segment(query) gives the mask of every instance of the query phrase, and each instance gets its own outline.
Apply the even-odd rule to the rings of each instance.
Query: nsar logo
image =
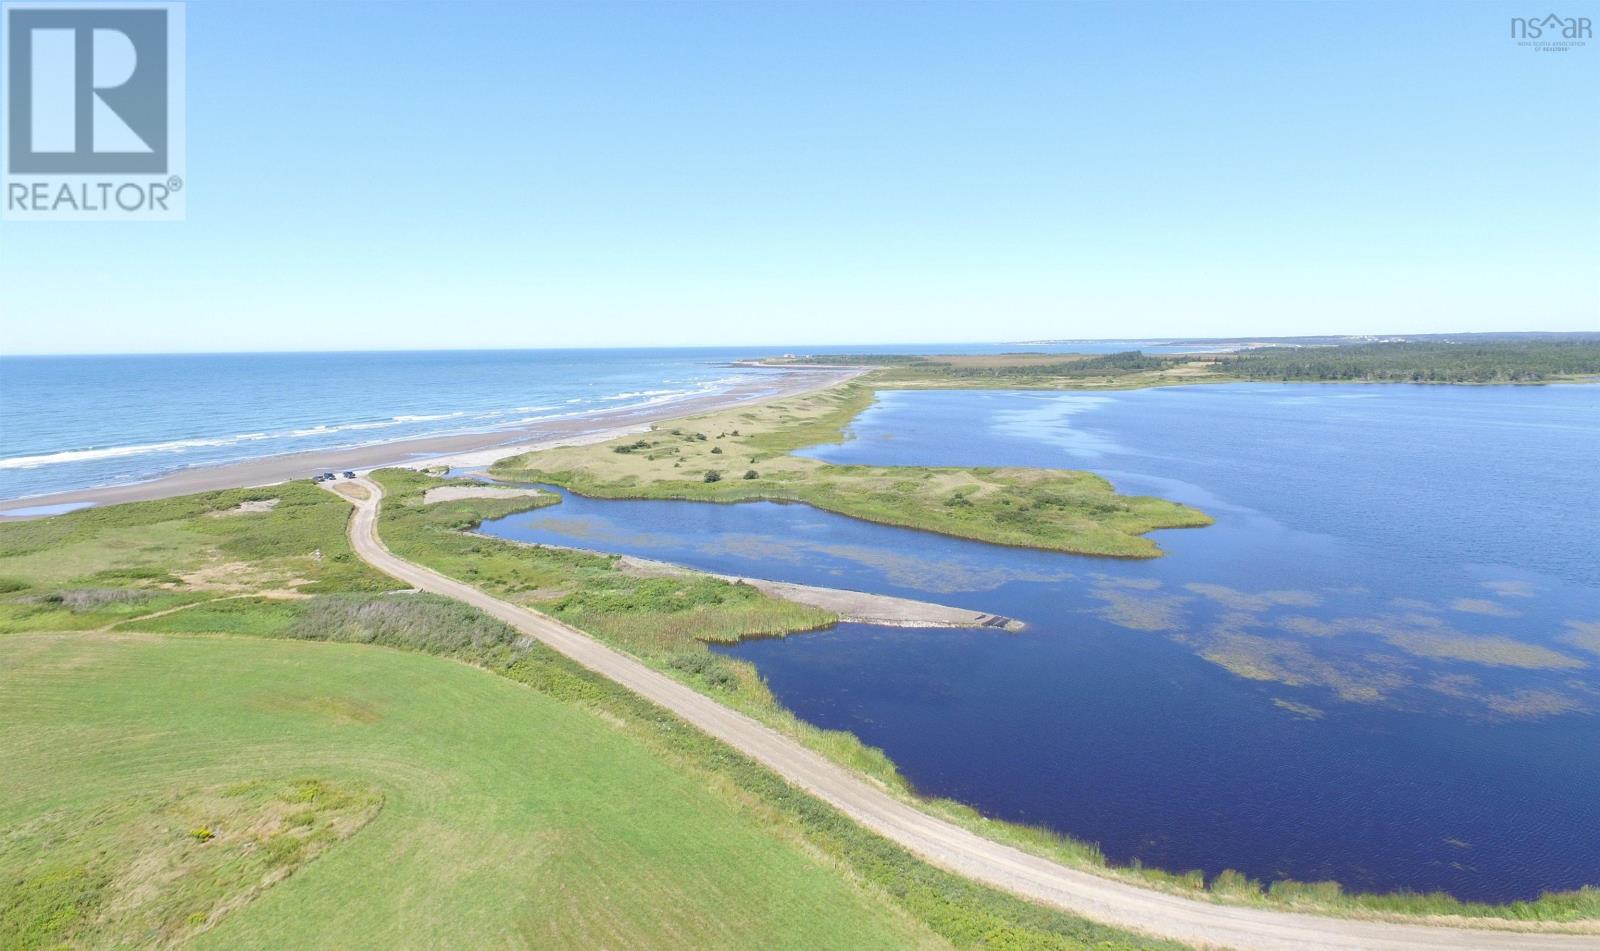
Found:
[[[1544,17],[1514,18],[1510,19],[1510,35],[1519,45],[1550,52],[1563,52],[1586,45],[1586,41],[1592,39],[1592,23],[1588,17],[1563,17],[1552,13]]]

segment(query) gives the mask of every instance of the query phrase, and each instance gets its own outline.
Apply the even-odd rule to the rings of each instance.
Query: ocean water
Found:
[[[891,629],[849,624],[825,631],[716,649],[756,664],[782,703],[816,725],[849,730],[888,752],[918,789],[1101,844],[1109,857],[1177,870],[1234,868],[1260,879],[1338,880],[1354,890],[1444,889],[1463,898],[1502,901],[1600,882],[1600,443],[1600,387],[1481,387],[1226,385],[1107,393],[889,392],[854,424],[848,443],[811,450],[818,457],[846,463],[1043,466],[1094,469],[1126,492],[1160,494],[1210,511],[1216,526],[1155,533],[1167,556],[1138,562],[1005,548],[857,521],[799,505],[564,499],[562,504],[485,525],[504,537],[633,553],[720,571],[917,597],[1015,616],[1027,631]]]
[[[965,344],[828,347],[160,355],[59,357],[0,357],[0,498],[8,499],[149,479],[176,469],[306,450],[332,449],[432,435],[512,428],[546,419],[677,400],[721,390],[766,371],[734,369],[725,364],[741,358],[812,352],[1111,352],[1143,347],[1153,351],[1173,349],[1159,342],[1095,341],[1069,345]]]

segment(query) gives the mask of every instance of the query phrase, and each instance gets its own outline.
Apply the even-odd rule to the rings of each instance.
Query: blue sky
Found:
[[[1600,44],[1556,55],[1516,47],[1507,24],[1526,4],[1108,3],[245,4],[194,1],[188,8],[188,220],[182,223],[0,223],[0,353],[891,342],[1078,337],[1600,329]]]

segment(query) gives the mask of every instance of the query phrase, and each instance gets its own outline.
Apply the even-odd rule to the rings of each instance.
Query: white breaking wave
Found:
[[[0,469],[22,469],[50,465],[91,461],[156,453],[181,452],[194,448],[224,446],[254,438],[254,435],[214,439],[181,440],[140,445],[62,451],[53,453],[0,459]]]
[[[497,420],[496,426],[517,426],[555,418],[586,415],[580,411],[545,416],[525,414],[509,421],[503,418],[515,414],[539,413],[588,401],[575,397],[557,405],[531,405],[502,410],[464,411],[436,414],[405,414],[386,419],[335,424],[320,424],[275,433],[259,432],[128,445],[72,449],[46,453],[0,458],[0,470],[17,470],[149,455],[180,454],[199,449],[209,449],[270,440],[293,440],[329,436],[344,432],[371,430],[449,420]],[[735,377],[709,381],[691,389],[666,389],[631,391],[598,398],[604,402],[639,400],[641,405],[654,405],[719,389],[737,381]],[[434,431],[418,435],[439,435],[469,430]]]
[[[651,397],[669,395],[686,394],[693,391],[675,390],[645,390],[627,392],[600,397],[600,401],[618,401],[643,397]]]

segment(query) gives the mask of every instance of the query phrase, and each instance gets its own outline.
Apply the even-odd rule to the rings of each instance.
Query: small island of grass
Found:
[[[491,470],[500,478],[557,485],[583,495],[606,498],[663,498],[723,502],[763,500],[798,501],[855,518],[999,544],[1114,557],[1157,557],[1162,551],[1143,534],[1156,529],[1206,526],[1213,521],[1202,512],[1164,499],[1119,495],[1107,480],[1086,472],[1046,469],[836,465],[792,454],[800,447],[839,439],[844,426],[873,401],[872,391],[856,384],[759,406],[734,408],[664,425],[641,437],[628,436],[597,444],[555,448],[504,460]]]

